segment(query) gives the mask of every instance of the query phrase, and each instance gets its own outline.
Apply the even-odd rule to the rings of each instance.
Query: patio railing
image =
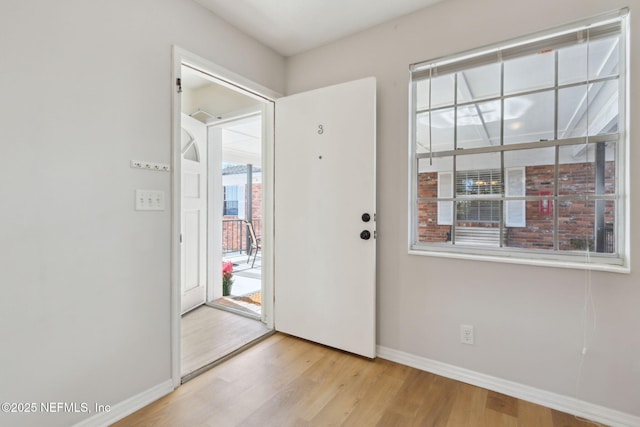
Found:
[[[250,239],[247,233],[247,228],[241,219],[223,219],[223,254],[234,252],[247,252],[251,244]],[[257,237],[261,235],[261,219],[255,219],[252,221]]]

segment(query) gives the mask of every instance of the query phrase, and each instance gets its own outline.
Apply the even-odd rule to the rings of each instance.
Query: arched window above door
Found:
[[[181,130],[181,139],[182,153],[183,159],[192,161],[200,163],[200,158],[198,148],[195,140],[192,135],[183,128]]]

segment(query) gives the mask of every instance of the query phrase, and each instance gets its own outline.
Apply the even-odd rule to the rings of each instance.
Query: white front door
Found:
[[[206,126],[197,120],[182,113],[181,121],[182,161],[182,193],[181,254],[181,289],[182,293],[181,302],[181,309],[182,313],[192,309],[204,303],[206,298],[207,268],[207,242],[206,238],[207,222],[207,179]]]
[[[275,326],[279,331],[368,357],[375,357],[375,196],[375,146],[376,82],[374,77],[281,98],[276,101],[275,154],[276,169],[275,174]]]

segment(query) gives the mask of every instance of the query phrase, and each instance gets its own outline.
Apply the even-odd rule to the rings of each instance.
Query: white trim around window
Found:
[[[620,272],[629,272],[628,129],[628,8],[612,13],[481,49],[410,65],[410,204],[409,253],[413,254]],[[500,208],[499,222],[485,220],[482,209],[494,209]],[[458,176],[467,177],[467,189],[456,188]],[[482,173],[498,170],[498,178],[484,179]],[[469,213],[478,210],[477,221]]]

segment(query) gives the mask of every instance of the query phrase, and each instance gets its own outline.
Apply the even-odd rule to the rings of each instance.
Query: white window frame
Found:
[[[237,201],[237,215],[230,215],[225,210],[224,215],[227,216],[234,216],[241,220],[245,218],[245,185],[229,184],[224,186],[224,203],[232,201]],[[228,195],[232,188],[235,192],[236,199],[227,199]]]
[[[438,199],[453,198],[453,196],[455,185],[455,181],[452,171],[445,171],[441,172],[438,172],[438,188],[437,186]],[[445,201],[439,200],[437,203],[437,225],[452,225],[454,216],[453,211],[453,201]]]
[[[629,178],[627,161],[629,153],[629,136],[628,127],[629,77],[627,70],[630,55],[628,30],[628,8],[551,30],[453,56],[423,62],[411,65],[410,70],[411,79],[409,91],[410,114],[409,127],[409,182],[410,196],[408,253],[418,255],[448,257],[500,262],[598,270],[628,273],[630,244],[629,239],[630,220],[629,209]],[[557,39],[587,29],[592,25],[596,28],[610,22],[620,26],[620,37],[618,91],[619,95],[618,118],[618,131],[614,140],[616,144],[615,217],[615,254],[569,251],[554,250],[527,250],[509,247],[489,248],[483,247],[480,251],[477,247],[444,243],[427,243],[418,241],[418,187],[419,159],[427,156],[417,154],[416,131],[416,75],[428,73],[438,67],[441,73],[456,66],[459,61],[487,63],[487,57],[493,54],[499,58],[505,53],[514,55],[523,50],[534,51],[551,38]],[[526,227],[526,215],[508,215],[509,206],[518,205],[517,211],[524,213],[526,202],[536,197],[530,196],[515,200],[505,200],[510,197],[520,197],[525,188],[509,188],[507,174],[519,168],[504,168],[504,214],[505,227]],[[438,225],[453,225],[455,216],[453,188],[455,188],[454,171],[439,171],[438,176],[449,173],[452,183],[451,194],[442,201],[439,193],[437,202]],[[590,143],[613,140],[601,135],[573,138]],[[569,143],[559,140],[545,141],[541,146],[558,147]],[[554,206],[559,201],[558,195],[554,194]],[[426,155],[433,157],[435,153],[431,152]],[[438,193],[442,190],[438,181]],[[525,167],[519,167],[523,174]]]
[[[526,194],[526,183],[525,167],[514,167],[510,168],[505,168],[504,181],[505,197],[524,197]],[[509,200],[505,201],[505,207],[504,211],[505,217],[505,227],[526,227],[526,200]],[[520,175],[521,179],[513,181],[509,178],[512,174],[516,173]]]

